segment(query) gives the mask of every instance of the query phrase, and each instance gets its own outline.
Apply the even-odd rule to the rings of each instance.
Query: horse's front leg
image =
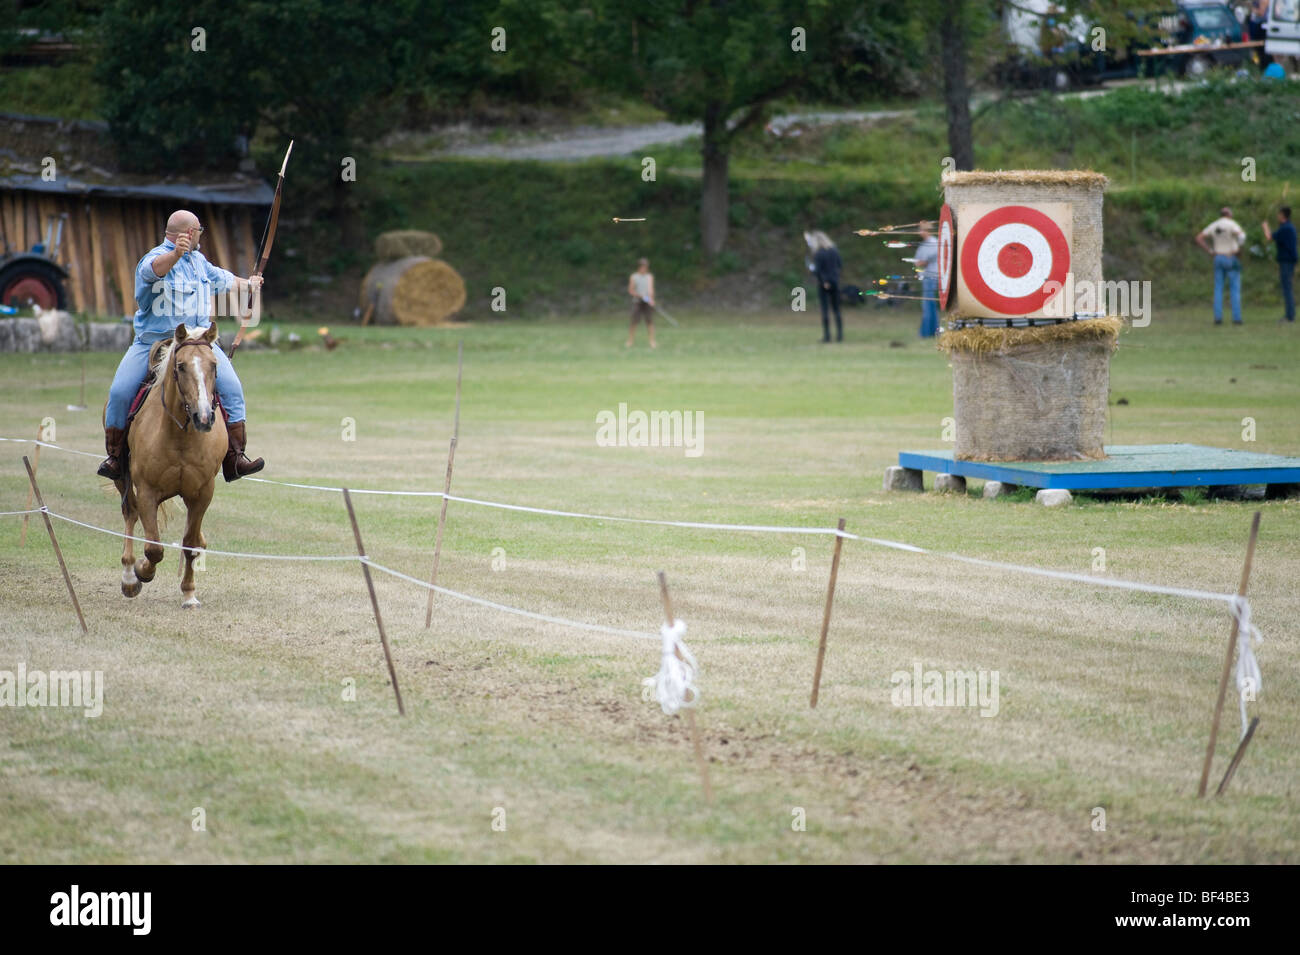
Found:
[[[121,562],[123,569],[121,589],[124,596],[132,598],[138,595],[143,587],[135,572],[134,542],[133,538],[135,531],[137,516],[129,506],[124,504],[123,508],[126,537],[124,541],[124,546]]]
[[[198,608],[200,604],[195,592],[194,571],[195,549],[206,548],[206,541],[201,530],[202,520],[213,494],[213,482],[209,481],[206,487],[195,497],[185,499],[187,510],[187,521],[185,535],[183,541],[185,561],[184,575],[181,584],[181,588],[184,599],[182,607],[186,609]]]
[[[137,509],[147,542],[144,549],[144,557],[135,563],[135,573],[142,582],[149,582],[154,579],[157,565],[163,560],[164,551],[160,541],[157,519],[157,514],[160,501],[154,493],[141,494],[137,493]]]

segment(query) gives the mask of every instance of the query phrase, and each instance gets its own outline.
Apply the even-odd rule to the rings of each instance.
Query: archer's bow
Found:
[[[249,277],[262,276],[268,261],[276,233],[285,173],[293,144],[292,139],[285,154],[279,174],[269,217],[255,257],[254,268]],[[242,319],[231,348],[231,356],[239,345],[253,313],[257,310],[252,307],[252,295],[260,295],[260,290],[253,292],[250,288],[250,319]]]

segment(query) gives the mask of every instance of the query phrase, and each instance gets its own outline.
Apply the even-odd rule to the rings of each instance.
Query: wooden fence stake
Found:
[[[1238,639],[1239,620],[1234,615],[1231,627],[1229,641],[1223,666],[1208,744],[1198,790],[1198,798],[1206,795],[1208,779],[1214,754],[1225,697]],[[1247,589],[1260,524],[1261,512],[1256,511],[1251,525],[1245,561],[1237,595],[1244,598]]]
[[[376,594],[369,568],[364,559],[365,554],[361,536],[348,490],[343,487],[343,495],[354,534],[365,580],[369,593],[399,712],[401,716],[405,715],[404,708],[389,644],[383,625]]]
[[[25,454],[23,460],[36,501],[41,510],[47,530],[73,605],[77,615],[83,633],[88,634],[88,629],[71,580],[49,516],[45,511],[45,505],[37,484],[34,470],[28,458]]]
[[[1245,734],[1241,740],[1225,774],[1216,791],[1216,796],[1222,795],[1233,777],[1252,738],[1259,722],[1259,717],[1253,717]]]
[[[453,433],[450,444],[443,494],[435,541],[435,550],[429,586],[435,586],[440,558],[441,546],[448,505],[447,496],[450,492],[455,453],[458,441],[460,403],[461,399],[461,385],[463,361],[463,339],[458,345],[458,368]],[[428,595],[426,614],[426,630],[431,626],[433,604],[435,592],[430,588]]]
[[[24,548],[28,527],[29,514],[23,514],[20,538],[20,548]],[[32,469],[33,481],[39,465],[39,461],[41,446],[38,442],[35,446],[34,459]],[[33,489],[29,487],[25,510],[32,510],[33,493]],[[40,441],[42,432],[38,427],[37,440]]]
[[[696,761],[701,777],[706,803],[712,804],[713,799],[710,776],[693,708],[685,708],[688,725],[692,738]],[[673,627],[675,620],[666,582],[666,577],[663,571],[657,573],[666,619],[669,627]],[[675,650],[678,659],[683,659],[680,650]]]
[[[820,685],[827,643],[829,625],[831,617],[834,593],[836,585],[843,538],[840,534],[836,534],[827,595],[822,625],[813,685],[810,700],[810,707],[815,708],[818,702]],[[846,518],[840,517],[837,527],[839,532],[843,532],[846,525]]]

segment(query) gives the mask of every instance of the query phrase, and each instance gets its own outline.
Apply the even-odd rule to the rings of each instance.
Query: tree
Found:
[[[841,25],[848,12],[862,6],[840,0],[606,0],[595,9],[597,45],[591,55],[603,75],[616,85],[663,110],[673,121],[702,123],[701,241],[706,254],[715,255],[725,246],[728,228],[729,159],[734,138],[763,120],[772,101],[795,91],[821,70],[829,69],[846,34]]]
[[[975,163],[972,122],[970,108],[970,86],[967,74],[967,24],[968,0],[942,0],[942,9],[938,24],[943,91],[950,154],[957,170],[972,170]]]

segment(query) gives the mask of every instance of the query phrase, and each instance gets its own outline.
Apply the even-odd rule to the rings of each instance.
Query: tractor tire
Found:
[[[45,310],[54,309],[66,310],[67,305],[67,293],[61,276],[56,268],[37,262],[25,261],[16,263],[0,271],[0,304],[22,307],[35,303]]]

